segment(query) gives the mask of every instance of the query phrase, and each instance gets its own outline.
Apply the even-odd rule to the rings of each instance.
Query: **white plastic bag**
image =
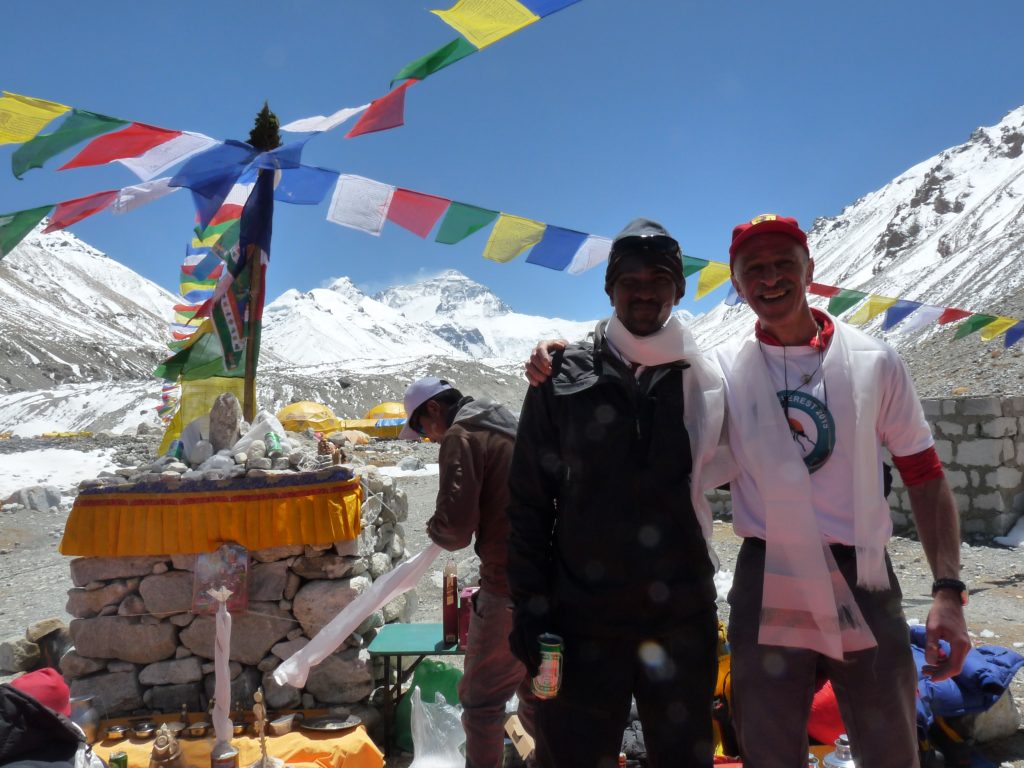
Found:
[[[230,449],[232,454],[246,451],[256,439],[262,440],[268,431],[274,431],[280,438],[285,439],[285,430],[275,416],[267,411],[261,410],[253,421],[250,428]]]
[[[436,692],[435,703],[422,702],[420,688],[416,687],[412,692],[411,728],[414,747],[414,758],[409,768],[464,768],[465,758],[459,749],[465,743],[465,735],[461,721],[461,707],[448,705],[442,693]]]

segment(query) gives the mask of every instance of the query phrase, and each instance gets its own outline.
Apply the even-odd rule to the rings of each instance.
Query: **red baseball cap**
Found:
[[[11,681],[9,685],[31,696],[47,707],[66,716],[70,716],[70,694],[69,687],[60,673],[53,669],[47,667],[27,673]]]
[[[748,221],[737,225],[733,228],[731,245],[729,249],[730,263],[731,269],[737,251],[742,244],[750,238],[757,235],[769,233],[779,233],[787,235],[798,242],[809,253],[806,233],[800,228],[796,218],[782,216],[772,213],[763,213]]]

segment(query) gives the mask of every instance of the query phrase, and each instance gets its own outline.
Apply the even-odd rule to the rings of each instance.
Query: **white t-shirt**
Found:
[[[825,367],[841,364],[837,359],[810,346],[778,346],[762,343],[760,347],[781,407],[787,403],[790,430],[810,473],[812,505],[823,539],[831,543],[854,545],[853,495],[854,405],[847,397],[838,402],[834,393],[831,399],[823,375]],[[932,447],[934,440],[906,367],[894,352],[895,364],[884,368],[884,380],[876,382],[883,392],[876,427],[878,439],[894,456],[910,456]],[[734,527],[739,536],[765,538],[765,515],[752,479],[740,466],[739,475],[732,485]],[[877,493],[881,496],[883,489],[881,461],[877,475]]]

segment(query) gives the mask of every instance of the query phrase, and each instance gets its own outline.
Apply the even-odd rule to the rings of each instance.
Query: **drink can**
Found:
[[[557,696],[560,686],[562,673],[563,641],[560,636],[549,633],[545,633],[538,636],[541,659],[537,675],[533,678],[532,685],[533,693],[540,699],[551,699]]]
[[[127,753],[122,750],[111,752],[108,758],[108,768],[128,768],[128,760]]]
[[[184,443],[179,439],[175,439],[170,445],[167,452],[167,455],[179,460],[183,458],[184,452]]]
[[[239,762],[239,755],[238,750],[234,747],[229,746],[227,748],[211,754],[211,768],[238,768]]]
[[[266,446],[268,456],[280,455],[282,452],[282,447],[280,437],[273,431],[268,431],[264,436],[264,442]]]

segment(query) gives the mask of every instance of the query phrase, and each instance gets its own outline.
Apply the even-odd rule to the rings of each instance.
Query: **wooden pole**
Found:
[[[250,275],[249,297],[247,311],[244,385],[243,396],[243,418],[251,424],[255,418],[257,406],[256,395],[256,376],[258,360],[257,337],[259,333],[263,298],[265,273],[261,255],[257,253],[251,253],[247,255],[249,261]],[[265,174],[274,172],[261,169],[258,173],[256,183],[251,194],[258,194]]]

